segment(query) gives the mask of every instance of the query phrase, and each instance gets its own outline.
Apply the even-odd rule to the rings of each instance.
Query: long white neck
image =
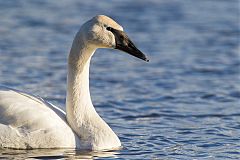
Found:
[[[89,73],[90,61],[92,56],[96,49],[93,45],[87,43],[78,36],[76,36],[73,43],[69,56],[68,63],[67,91],[66,106],[66,114],[67,120],[71,128],[76,132],[80,139],[81,143],[80,145],[84,148],[95,149],[103,149],[119,147],[121,145],[119,140],[115,133],[112,130],[96,112],[91,100],[89,86]]]

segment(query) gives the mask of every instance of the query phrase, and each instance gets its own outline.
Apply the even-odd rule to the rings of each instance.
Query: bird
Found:
[[[53,148],[72,148],[82,150],[91,150],[95,151],[102,150],[114,150],[122,147],[121,143],[118,137],[110,127],[99,115],[95,109],[91,99],[89,87],[89,69],[91,59],[95,51],[99,48],[108,48],[120,50],[145,61],[149,61],[144,53],[139,50],[134,44],[123,30],[123,27],[111,18],[105,15],[97,15],[86,22],[82,25],[73,40],[68,59],[68,64],[66,100],[66,112],[52,104],[46,101],[38,96],[4,86],[0,86],[0,148],[26,149]]]

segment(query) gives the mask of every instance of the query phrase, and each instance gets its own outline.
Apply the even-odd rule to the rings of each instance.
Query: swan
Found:
[[[135,46],[123,30],[122,26],[110,18],[104,15],[97,15],[82,25],[74,38],[68,59],[67,89],[66,102],[66,112],[37,96],[3,86],[0,87],[0,148],[28,149],[47,148],[71,148],[83,150],[103,150],[116,149],[122,146],[118,137],[104,120],[99,116],[94,107],[91,100],[89,88],[89,74],[90,60],[97,48],[109,48],[121,50],[145,61],[148,61],[145,55],[139,50]]]

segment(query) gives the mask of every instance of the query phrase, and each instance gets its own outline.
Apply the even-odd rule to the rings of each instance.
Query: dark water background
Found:
[[[29,157],[39,159],[81,158],[124,159],[240,159],[240,51],[239,0],[166,0],[130,1],[124,0],[102,1],[54,0],[56,1],[38,0],[31,1],[27,0],[1,0],[0,5],[0,84],[32,93],[38,95],[59,106],[64,107],[65,103],[66,75],[66,60],[74,35],[85,21],[98,14],[106,14],[117,20],[140,49],[148,55],[150,62],[146,63],[118,51],[103,49],[97,51],[92,61],[91,72],[91,93],[93,101],[98,112],[110,125],[119,136],[124,147],[122,150],[96,153],[70,150],[0,150],[0,158],[24,158]]]

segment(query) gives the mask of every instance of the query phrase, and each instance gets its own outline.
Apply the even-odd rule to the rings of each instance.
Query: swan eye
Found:
[[[105,28],[109,31],[112,31],[112,28],[110,27]]]

